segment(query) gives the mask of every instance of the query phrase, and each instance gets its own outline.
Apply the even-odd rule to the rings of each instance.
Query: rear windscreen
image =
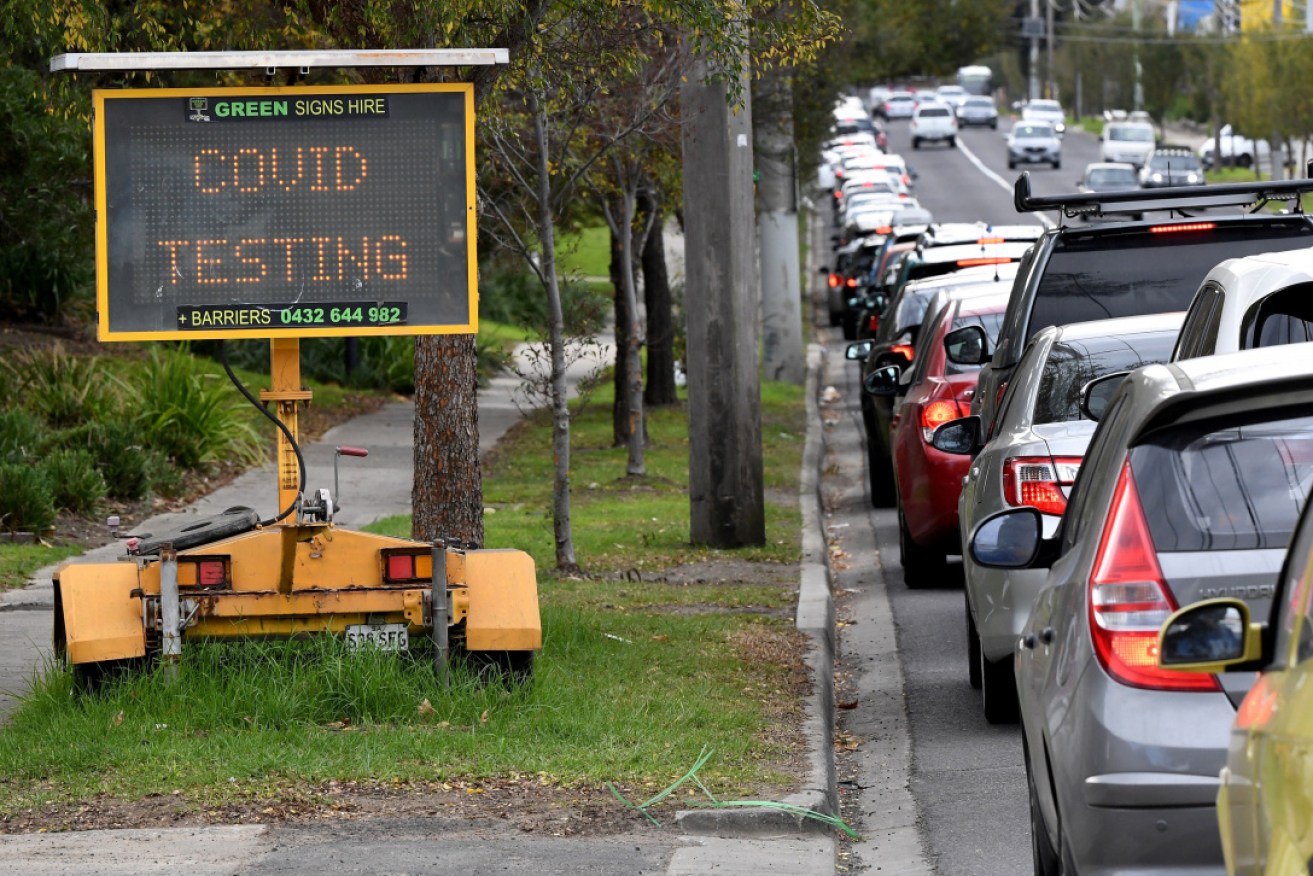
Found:
[[[1131,467],[1154,543],[1158,552],[1286,548],[1313,483],[1313,416],[1305,416],[1221,427],[1207,425],[1177,430],[1131,450]]]
[[[1293,250],[1313,245],[1313,230],[1305,220],[1294,222],[1250,222],[1221,225],[1208,231],[1151,233],[1146,229],[1103,235],[1070,235],[1057,240],[1039,284],[1025,339],[1048,326],[1118,317],[1185,310],[1209,270],[1225,259],[1265,252]]]
[[[1034,424],[1076,421],[1082,419],[1079,407],[1080,390],[1090,381],[1108,374],[1132,370],[1147,364],[1166,362],[1170,357],[1177,335],[1175,331],[1136,334],[1119,337],[1104,337],[1058,342],[1053,345],[1045,362],[1032,418]]]

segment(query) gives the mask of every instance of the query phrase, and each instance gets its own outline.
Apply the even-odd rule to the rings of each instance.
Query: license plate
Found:
[[[408,627],[404,624],[396,623],[394,624],[369,624],[347,625],[345,632],[347,645],[351,648],[360,648],[371,647],[389,651],[400,651],[408,649]]]

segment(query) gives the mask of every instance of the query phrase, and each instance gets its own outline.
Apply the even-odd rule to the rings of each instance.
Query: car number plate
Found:
[[[347,646],[354,649],[369,647],[390,651],[402,651],[408,648],[408,630],[406,625],[401,623],[391,624],[366,624],[348,625],[345,630]]]

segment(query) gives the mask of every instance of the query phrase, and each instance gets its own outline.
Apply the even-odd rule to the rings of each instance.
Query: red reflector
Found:
[[[203,560],[198,563],[197,574],[197,582],[199,586],[206,587],[222,586],[226,580],[224,564],[222,560]]]
[[[880,316],[877,314],[871,314],[869,318],[868,327],[869,332],[873,335],[878,331]]]
[[[415,562],[413,555],[395,554],[387,556],[387,573],[386,577],[390,580],[407,580],[414,579]]]
[[[963,267],[1010,263],[1013,259],[1005,257],[978,257],[974,258],[960,259],[955,263],[960,267]]]
[[[1216,227],[1214,222],[1200,222],[1196,223],[1186,223],[1171,225],[1164,225],[1152,226],[1148,229],[1150,233],[1165,233],[1188,232],[1210,231]]]

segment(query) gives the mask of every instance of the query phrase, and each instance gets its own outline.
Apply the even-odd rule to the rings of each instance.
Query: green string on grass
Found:
[[[752,807],[778,810],[817,821],[842,831],[854,840],[861,840],[860,835],[839,817],[818,812],[809,808],[776,801],[748,800],[719,800],[701,781],[697,774],[714,753],[704,745],[699,757],[687,773],[673,784],[643,803],[635,805],[626,799],[611,782],[604,783],[616,799],[628,808],[639,812],[657,827],[663,826],[647,809],[664,799],[685,783],[691,780],[709,800],[708,808]]]

